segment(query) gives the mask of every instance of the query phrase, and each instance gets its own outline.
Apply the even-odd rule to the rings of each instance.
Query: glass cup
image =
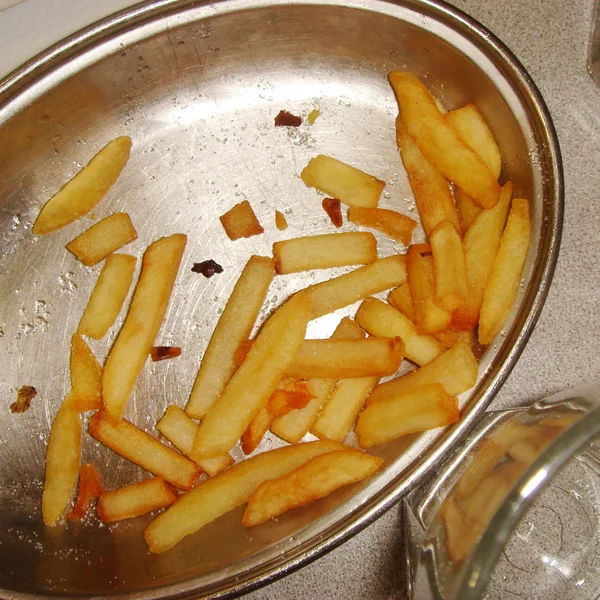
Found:
[[[432,477],[426,485],[416,490],[404,500],[406,541],[410,599],[417,600],[441,599],[456,600],[523,598],[530,600],[597,600],[600,596],[600,381],[555,395],[531,407],[487,413],[468,438]]]

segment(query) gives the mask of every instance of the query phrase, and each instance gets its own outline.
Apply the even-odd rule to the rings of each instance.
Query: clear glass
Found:
[[[428,484],[406,499],[411,599],[418,600],[441,598],[448,600],[500,599],[518,597],[534,600],[595,600],[600,590],[600,382],[556,395],[529,408],[489,413],[484,417],[466,442],[441,468]]]

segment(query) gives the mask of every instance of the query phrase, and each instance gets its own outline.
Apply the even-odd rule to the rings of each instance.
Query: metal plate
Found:
[[[431,2],[362,2],[295,4],[237,1],[209,4],[167,1],[144,3],[87,29],[41,55],[0,84],[0,234],[2,239],[0,321],[1,398],[0,467],[0,585],[2,597],[63,596],[193,597],[239,592],[300,565],[359,530],[412,488],[471,425],[492,398],[521,352],[542,306],[557,257],[562,219],[562,175],[559,151],[551,121],[535,87],[511,54],[488,32],[453,8]],[[516,194],[533,199],[533,239],[517,304],[504,331],[482,357],[478,385],[461,399],[465,417],[457,427],[381,447],[388,468],[364,486],[351,488],[250,531],[242,530],[239,510],[226,515],[162,556],[149,555],[141,535],[149,517],[104,527],[94,520],[44,530],[39,510],[45,450],[50,423],[68,387],[69,343],[100,268],[83,268],[63,246],[92,223],[89,218],[41,239],[30,233],[40,206],[108,140],[125,133],[134,139],[132,157],[120,179],[94,213],[99,218],[118,210],[130,212],[140,238],[126,250],[139,256],[150,241],[177,231],[190,236],[176,287],[158,342],[183,347],[181,358],[145,366],[126,415],[149,432],[170,402],[184,407],[204,348],[241,268],[251,253],[269,254],[274,240],[333,230],[316,194],[299,181],[299,170],[317,153],[331,154],[387,181],[381,205],[415,215],[412,195],[395,145],[394,124],[397,107],[386,77],[390,70],[406,68],[421,76],[448,109],[473,101],[489,122],[504,155],[503,179],[513,179]],[[217,217],[245,197],[250,200],[265,228],[265,235],[231,243],[223,231]],[[138,469],[86,437],[83,458],[101,465],[109,488],[145,477]],[[278,277],[260,319],[290,293],[331,273]],[[315,124],[290,131],[273,127],[273,117],[282,108],[305,115],[316,107],[322,112]],[[29,412],[14,416],[8,409],[17,388],[27,383],[40,391]],[[209,280],[191,272],[191,264],[209,257],[224,265],[224,273]],[[351,308],[310,325],[311,337],[326,336]],[[274,227],[274,209],[284,211],[291,226],[283,233]],[[104,357],[117,328],[92,349]],[[403,250],[380,236],[380,255]],[[280,443],[270,437],[261,450]]]

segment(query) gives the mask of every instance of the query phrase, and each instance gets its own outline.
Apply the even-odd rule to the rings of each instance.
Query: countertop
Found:
[[[538,323],[519,361],[490,408],[497,409],[527,404],[558,390],[600,378],[600,314],[597,297],[600,286],[598,251],[600,247],[600,216],[597,206],[600,187],[600,92],[588,74],[586,63],[592,24],[593,0],[524,0],[520,2],[455,0],[453,4],[481,22],[508,45],[532,76],[547,104],[557,129],[563,156],[566,188],[565,217],[560,256],[549,295]],[[396,507],[348,542],[310,565],[277,582],[245,596],[250,600],[282,600],[335,598],[373,600],[404,598],[405,594],[401,565],[402,555],[400,512]],[[0,37],[3,41],[3,51],[0,57],[0,75],[7,73],[37,52],[86,24],[136,2],[128,0],[28,0],[0,13]]]

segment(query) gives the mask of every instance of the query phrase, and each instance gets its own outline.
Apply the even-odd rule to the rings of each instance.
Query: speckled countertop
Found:
[[[546,100],[557,130],[563,155],[566,188],[565,219],[560,257],[551,289],[540,319],[517,365],[493,403],[491,408],[503,408],[531,402],[552,392],[600,377],[600,314],[597,297],[600,286],[600,213],[598,209],[600,184],[600,92],[588,74],[586,64],[592,24],[593,0],[522,0],[518,3],[495,0],[454,0],[453,4],[481,22],[506,43],[528,70]],[[356,537],[312,564],[267,587],[245,596],[250,600],[284,600],[333,598],[373,600],[405,598],[400,514],[398,509],[392,509]],[[0,60],[0,76],[54,41],[92,21],[135,2],[128,0],[28,0],[0,14],[0,34],[3,50]],[[28,19],[34,13],[54,14],[54,26],[48,27],[45,18]]]

